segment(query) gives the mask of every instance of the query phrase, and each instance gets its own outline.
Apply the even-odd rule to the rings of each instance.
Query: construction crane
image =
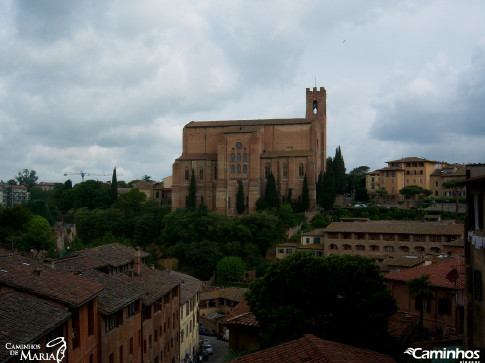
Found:
[[[90,173],[82,171],[80,172],[69,172],[71,173],[66,172],[65,171],[64,176],[73,175],[81,175],[82,179],[82,182],[84,182],[84,177],[87,176],[110,176],[113,174],[109,173]],[[121,176],[124,174],[117,174],[117,175]]]

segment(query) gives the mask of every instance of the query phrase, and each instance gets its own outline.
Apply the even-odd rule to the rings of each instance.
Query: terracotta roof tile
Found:
[[[100,284],[105,288],[98,294],[98,307],[100,312],[105,315],[109,315],[128,305],[141,297],[145,294],[144,290],[131,283],[125,281],[121,281],[117,276],[111,276],[105,273],[96,270],[89,266],[91,264],[87,263],[91,258],[84,256],[80,258],[57,260],[55,267],[56,269],[70,271],[76,273],[78,277],[81,277]]]
[[[416,326],[419,320],[419,316],[418,315],[405,312],[397,312],[389,317],[388,324],[388,333],[398,341],[404,343],[407,339],[409,335]]]
[[[259,324],[254,314],[250,312],[250,308],[246,300],[244,299],[233,308],[231,310],[227,316],[225,320],[225,325],[238,325],[255,327],[259,327]]]
[[[202,281],[195,278],[195,277],[175,271],[170,271],[171,274],[176,276],[181,279],[181,296],[180,303],[182,304],[189,300],[198,293],[202,292]]]
[[[167,271],[163,271],[156,269],[151,269],[142,264],[141,268],[141,272],[140,276],[133,275],[132,273],[126,273],[119,276],[118,279],[122,282],[132,284],[136,289],[140,289],[145,292],[144,296],[142,298],[143,305],[148,306],[152,304],[168,292],[181,283],[181,279]]]
[[[44,265],[33,259],[14,255],[0,257],[0,284],[6,285],[18,290],[29,292],[46,298],[66,304],[70,307],[79,307],[96,296],[101,291],[103,287],[99,284],[74,275],[65,271],[60,271]]]
[[[390,357],[383,354],[363,349],[357,348],[343,344],[321,339],[311,334],[307,334],[302,338],[292,341],[230,361],[234,363],[251,363],[298,362],[335,363],[339,362],[354,363],[372,362],[381,363],[387,363],[396,362]]]
[[[5,343],[20,344],[24,344],[33,343],[62,324],[69,319],[71,313],[60,307],[44,301],[15,291],[0,294],[0,361],[3,362],[9,357],[9,353],[5,348]]]
[[[406,157],[404,158],[391,161],[387,161],[386,163],[390,163],[407,162],[421,162],[437,163],[441,163],[437,161],[428,160],[424,158],[414,157]]]
[[[211,291],[203,291],[201,294],[200,300],[206,300],[218,298],[224,298],[233,301],[239,302],[244,300],[244,296],[248,289],[246,288],[228,287],[223,288],[218,288]]]
[[[415,278],[421,277],[423,275],[429,275],[429,280],[432,286],[451,289],[455,289],[455,283],[447,279],[446,277],[454,268],[458,273],[458,279],[456,283],[456,289],[464,289],[465,279],[464,260],[461,258],[448,258],[443,261],[424,266],[420,266],[397,272],[389,273],[385,275],[385,280],[393,280],[407,282]]]
[[[114,243],[83,250],[78,252],[79,255],[93,257],[110,265],[115,267],[123,265],[132,262],[134,257],[134,248],[118,243]],[[149,253],[141,251],[141,258],[149,256]]]

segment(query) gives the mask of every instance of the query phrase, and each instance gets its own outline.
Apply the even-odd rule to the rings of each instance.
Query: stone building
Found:
[[[319,173],[325,170],[326,150],[326,90],[322,87],[318,90],[315,86],[314,90],[306,89],[306,114],[304,118],[190,122],[183,128],[183,154],[173,163],[172,200],[172,208],[186,207],[192,170],[195,174],[197,205],[204,203],[212,210],[229,215],[236,215],[236,195],[238,188],[238,181],[242,181],[248,213],[256,211],[255,201],[263,196],[269,174],[273,173],[279,188],[281,201],[286,202],[288,190],[292,189],[293,199],[301,198],[303,179],[307,175],[311,208],[315,206],[316,193],[315,188]]]

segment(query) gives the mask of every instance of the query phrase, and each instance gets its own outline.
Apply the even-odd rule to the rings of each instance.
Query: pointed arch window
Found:
[[[302,178],[304,177],[304,165],[301,163],[299,166],[299,177]]]
[[[265,179],[269,179],[268,178],[271,172],[271,167],[269,163],[265,165]]]
[[[200,180],[204,180],[204,170],[202,167],[199,172],[199,178]]]
[[[235,154],[233,153],[231,153],[231,162],[235,162]]]
[[[282,172],[283,175],[283,179],[287,179],[288,177],[288,166],[285,162],[283,165]]]
[[[243,162],[247,162],[247,153],[244,153],[243,156]]]
[[[314,100],[313,103],[313,114],[315,114],[315,116],[318,112],[318,104],[316,100]]]
[[[241,155],[239,152],[237,155],[237,162],[240,163],[241,161]]]
[[[188,168],[185,168],[185,172],[184,175],[185,181],[188,181],[189,179],[189,172]]]
[[[241,174],[241,165],[239,164],[237,164],[237,174]]]
[[[231,174],[234,175],[235,173],[235,165],[231,165]]]
[[[243,174],[247,174],[247,166],[245,163],[243,166]]]

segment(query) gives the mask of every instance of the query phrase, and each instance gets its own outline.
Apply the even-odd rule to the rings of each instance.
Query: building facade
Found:
[[[445,162],[434,161],[416,157],[408,157],[387,162],[387,167],[366,174],[366,189],[370,195],[375,194],[377,190],[387,190],[388,199],[397,201],[403,200],[403,196],[399,194],[399,190],[406,186],[412,185],[416,185],[432,191],[434,197],[452,197],[449,190],[442,188],[443,182],[455,179],[464,179],[465,175],[464,166],[460,164],[449,164]]]
[[[467,241],[465,244],[465,262],[467,279],[466,286],[465,329],[465,345],[467,349],[480,349],[483,353],[485,350],[485,301],[483,292],[484,286],[483,282],[485,271],[485,215],[484,211],[485,199],[485,164],[476,164],[472,165],[467,165],[467,179],[466,179],[468,214],[465,224],[465,233],[467,233]]]
[[[319,90],[315,88],[306,90],[306,118],[287,119],[239,120],[225,121],[191,122],[185,125],[183,132],[183,154],[173,163],[172,198],[172,209],[186,207],[192,170],[195,176],[197,205],[204,203],[212,210],[229,215],[237,215],[236,206],[236,194],[238,190],[238,181],[242,182],[247,210],[250,214],[256,210],[256,200],[263,196],[268,177],[272,172],[279,187],[281,201],[285,202],[290,188],[295,199],[301,197],[304,177],[307,176],[311,206],[315,206],[316,193],[315,186],[319,173],[325,170],[326,150],[326,91],[322,86]]]
[[[426,328],[440,332],[439,336],[461,336],[463,331],[464,311],[464,291],[465,277],[464,260],[461,258],[449,258],[439,262],[396,272],[392,272],[385,275],[385,281],[392,295],[396,300],[399,310],[401,311],[419,315],[419,308],[421,302],[410,296],[408,282],[424,275],[429,276],[433,298],[426,301],[424,301],[423,324]]]
[[[297,250],[312,251],[315,256],[337,254],[354,254],[371,258],[378,263],[383,262],[386,258],[412,256],[422,258],[443,255],[463,256],[463,225],[447,222],[384,221],[372,221],[361,217],[356,221],[334,222],[324,229],[318,229],[302,234],[300,245],[295,248],[290,245],[277,245],[282,251],[277,251],[277,259]]]

